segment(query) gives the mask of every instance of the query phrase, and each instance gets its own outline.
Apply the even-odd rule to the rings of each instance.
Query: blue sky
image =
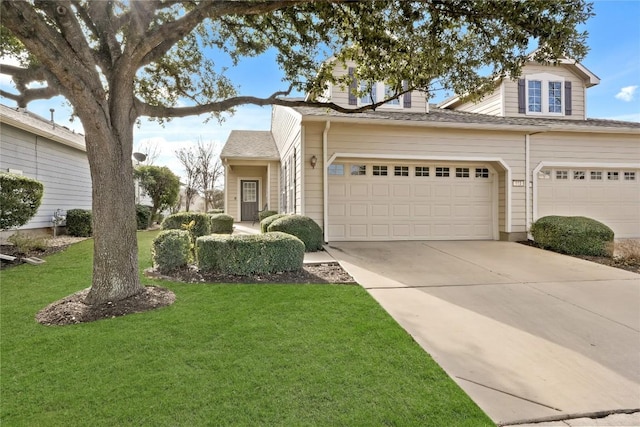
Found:
[[[589,33],[590,52],[581,63],[601,79],[600,84],[587,90],[587,113],[589,117],[636,121],[640,122],[640,0],[600,0],[594,2],[595,16],[588,21],[585,28]],[[247,106],[240,108],[220,125],[214,120],[204,124],[203,117],[192,117],[176,119],[162,127],[156,123],[143,120],[141,126],[134,130],[134,150],[142,150],[144,146],[156,147],[160,154],[155,164],[168,166],[180,176],[182,170],[174,155],[175,150],[195,144],[199,139],[214,143],[219,151],[232,129],[258,130],[268,130],[270,126],[271,108]],[[229,70],[228,74],[240,87],[240,93],[245,95],[266,96],[278,90],[286,89],[287,85],[281,81],[282,74],[275,63],[273,54],[260,57],[243,60],[237,68]],[[36,101],[29,104],[28,109],[47,118],[51,115],[48,109],[55,108],[55,121],[81,132],[80,122],[69,123],[71,110],[61,97],[46,101]],[[6,76],[0,76],[0,87],[8,89]],[[10,101],[1,97],[0,102],[9,106],[16,106]],[[436,102],[444,98],[446,94],[442,94],[431,102]]]

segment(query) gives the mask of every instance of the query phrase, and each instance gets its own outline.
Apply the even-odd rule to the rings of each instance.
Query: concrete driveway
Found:
[[[504,425],[531,420],[541,421],[606,411],[634,410],[640,408],[640,275],[514,243],[487,241],[439,242],[355,242],[331,243],[328,250],[341,264],[445,370],[496,423]],[[640,413],[636,413],[632,422],[640,422]]]

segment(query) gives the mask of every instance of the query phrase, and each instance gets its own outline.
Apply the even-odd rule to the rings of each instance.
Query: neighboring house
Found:
[[[91,210],[92,187],[84,137],[50,121],[25,110],[19,110],[0,105],[0,170],[23,175],[40,181],[45,187],[41,205],[36,214],[21,230],[32,229],[46,229],[51,230],[54,213],[59,209],[65,211],[78,208]]]
[[[428,105],[423,94],[416,91],[371,112],[346,114],[323,108],[274,106],[270,132],[233,131],[220,155],[225,165],[225,210],[237,221],[252,221],[256,211],[265,207],[284,213],[307,214],[323,227],[325,241],[404,240],[526,239],[531,223],[545,215],[579,215],[595,218],[610,226],[618,238],[640,237],[640,123],[586,118],[586,90],[599,83],[598,77],[578,63],[563,60],[558,66],[525,65],[521,79],[497,81],[495,91],[474,104],[455,97],[436,105]],[[347,88],[329,87],[321,98],[348,107],[357,107],[386,92],[385,84],[378,82],[372,95],[359,99]],[[339,72],[351,73],[349,67]]]

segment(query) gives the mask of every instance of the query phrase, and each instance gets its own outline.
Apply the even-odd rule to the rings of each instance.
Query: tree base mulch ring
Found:
[[[58,326],[90,322],[107,318],[112,318],[134,313],[141,313],[173,304],[176,298],[175,293],[165,288],[152,286],[148,286],[140,293],[120,301],[89,305],[84,302],[90,288],[88,288],[68,296],[49,305],[36,314],[36,321],[44,325],[54,325]]]

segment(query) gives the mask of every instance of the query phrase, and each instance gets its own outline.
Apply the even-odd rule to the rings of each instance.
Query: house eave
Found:
[[[69,134],[70,138],[61,136],[57,133],[54,133],[56,128],[63,129],[58,125],[55,126],[51,125],[52,129],[48,130],[44,129],[43,126],[35,126],[20,120],[20,115],[24,113],[15,112],[16,116],[7,114],[3,111],[0,115],[0,122],[34,134],[51,140],[66,146],[86,152],[86,149],[84,137],[78,134]],[[63,130],[65,133],[70,131]]]
[[[631,134],[640,135],[640,128],[626,127],[594,126],[588,126],[577,124],[533,124],[529,125],[482,123],[440,122],[431,121],[401,120],[380,119],[311,115],[303,115],[303,122],[325,122],[330,119],[332,123],[348,123],[367,124],[390,125],[447,129],[475,130],[496,131],[506,131],[532,133],[535,132],[563,132],[586,133],[602,133]]]

